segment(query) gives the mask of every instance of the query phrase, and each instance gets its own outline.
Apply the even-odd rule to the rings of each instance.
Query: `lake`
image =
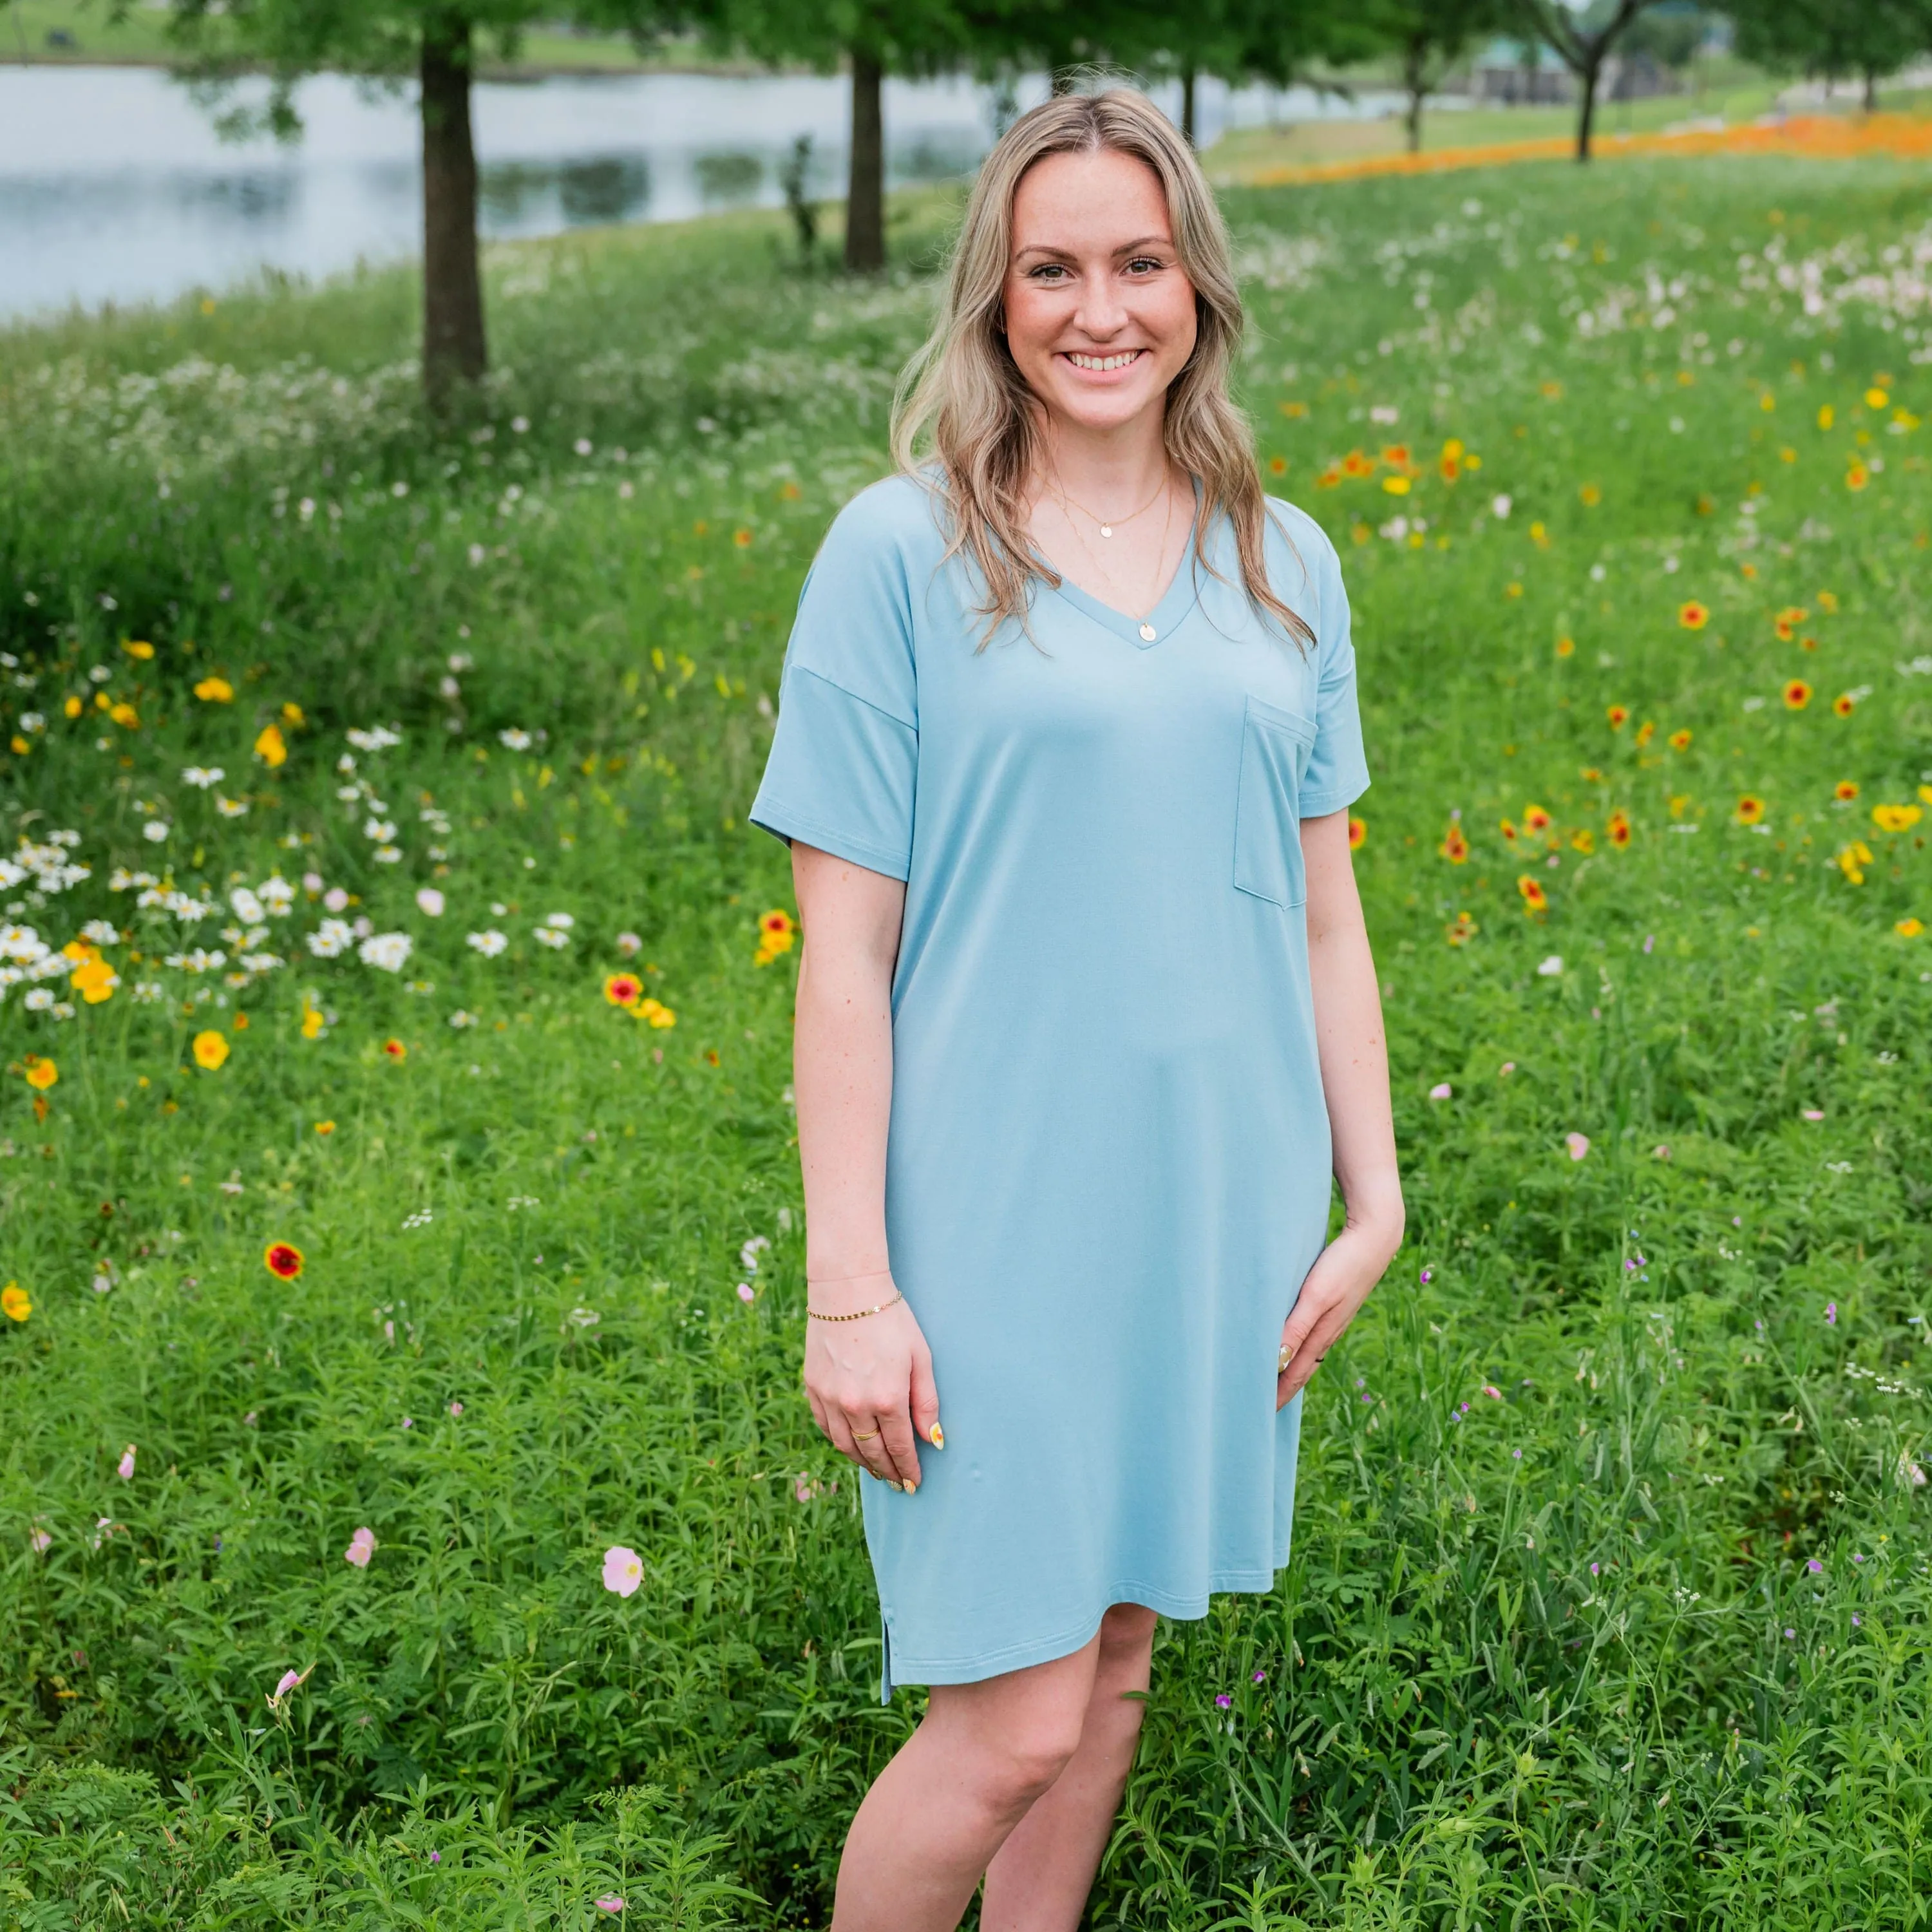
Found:
[[[420,170],[413,88],[384,88],[331,75],[304,82],[296,96],[304,130],[298,142],[225,142],[188,90],[161,70],[134,68],[0,66],[0,316],[22,317],[58,308],[165,301],[196,288],[220,289],[267,268],[314,279],[420,250]],[[714,210],[781,202],[778,167],[801,134],[812,140],[812,192],[827,200],[843,196],[848,85],[837,75],[738,76],[652,74],[478,83],[473,103],[484,234],[491,238],[542,235],[582,225],[681,219]],[[993,140],[998,106],[992,88],[957,78],[887,84],[885,109],[889,180],[895,185],[968,174]],[[1198,106],[1204,142],[1229,125],[1387,112],[1394,97],[1373,94],[1348,102],[1306,90],[1231,89],[1204,81]],[[1022,106],[1045,96],[1044,78],[1017,89]]]

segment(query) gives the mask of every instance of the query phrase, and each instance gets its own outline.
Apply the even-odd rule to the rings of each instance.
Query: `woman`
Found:
[[[1131,1766],[1156,1616],[1200,1617],[1213,1590],[1267,1591],[1288,1555],[1302,1389],[1399,1246],[1402,1223],[1376,979],[1351,869],[1346,808],[1366,788],[1346,607],[1334,549],[1311,519],[1262,495],[1248,433],[1226,390],[1242,317],[1220,217],[1188,148],[1143,97],[1118,92],[1053,100],[1016,122],[986,164],[969,203],[941,316],[896,425],[902,474],[860,494],[835,520],[806,586],[788,651],[779,723],[752,819],[790,842],[806,944],[797,998],[795,1088],[808,1216],[806,1384],[818,1426],[865,1471],[864,1516],[884,1614],[884,1683],[931,1686],[928,1714],[860,1806],[841,1863],[834,1932],[938,1932],[956,1925],[983,1876],[987,1932],[1070,1932],[1077,1924]],[[1347,1220],[1324,1246],[1333,1171]]]

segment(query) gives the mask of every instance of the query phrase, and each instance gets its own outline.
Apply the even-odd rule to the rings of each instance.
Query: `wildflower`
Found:
[[[163,820],[151,820],[143,823],[142,836],[150,842],[157,843],[164,842],[170,835],[170,826]]]
[[[1617,850],[1626,849],[1632,842],[1632,824],[1625,812],[1619,809],[1612,812],[1607,823],[1606,836],[1612,846]]]
[[[500,730],[498,735],[500,742],[507,748],[518,752],[529,749],[532,742],[530,734],[517,727]]]
[[[1790,641],[1810,613],[1804,608],[1792,606],[1780,610],[1774,618],[1774,626],[1776,634],[1781,640]]]
[[[1845,478],[1845,487],[1854,493],[1862,491],[1867,487],[1870,477],[1870,472],[1864,463],[1855,460],[1848,465]]]
[[[440,918],[446,908],[445,896],[440,890],[431,886],[424,886],[417,890],[415,897],[417,907],[424,915],[434,918]]]
[[[748,1282],[742,1282],[736,1285],[736,1292],[741,1302],[748,1304],[755,1299],[755,1292]]]
[[[1612,730],[1621,730],[1630,716],[1629,708],[1622,704],[1612,704],[1607,708],[1606,715]]]
[[[594,1901],[596,1910],[614,1916],[622,1913],[626,1910],[626,1901],[620,1894],[610,1894],[599,1896]]]
[[[1226,1694],[1219,1694],[1214,1699],[1214,1704],[1218,1709],[1226,1710],[1231,1708],[1232,1700],[1231,1696]]]
[[[1528,874],[1522,874],[1517,880],[1517,888],[1524,903],[1526,914],[1532,916],[1546,910],[1548,903],[1547,895],[1540,883]]]
[[[234,694],[233,687],[226,679],[218,675],[212,675],[198,682],[193,688],[195,696],[205,702],[225,704],[232,701]]]
[[[1409,494],[1412,487],[1412,479],[1406,474],[1393,473],[1383,477],[1381,486],[1384,491],[1392,495],[1402,496]]]
[[[16,1280],[10,1280],[0,1292],[0,1311],[10,1320],[16,1323],[24,1323],[32,1313],[32,1305],[29,1293],[20,1286]]]
[[[131,1480],[136,1472],[136,1445],[130,1443],[124,1449],[116,1466],[118,1476],[124,1481]]]
[[[1450,1084],[1444,1082],[1438,1084],[1430,1089],[1428,1097],[1432,1101],[1446,1100],[1452,1096],[1452,1089]]]
[[[1894,930],[1900,937],[1910,939],[1922,936],[1926,929],[1924,922],[1916,916],[1910,916],[1897,922]]]
[[[344,1561],[355,1567],[365,1570],[377,1546],[376,1540],[370,1528],[362,1526],[356,1530],[344,1553]]]
[[[1822,1120],[1826,1117],[1822,1109],[1808,1108],[1801,1110],[1802,1118],[1808,1121],[1816,1122]]]
[[[399,1039],[392,1036],[385,1039],[381,1050],[385,1057],[392,1062],[399,1064],[406,1058],[407,1048]]]
[[[88,1005],[98,1005],[109,999],[121,982],[118,975],[104,959],[96,955],[83,961],[70,976],[71,982]]]
[[[1857,700],[1854,694],[1845,693],[1840,694],[1833,700],[1832,707],[1834,715],[1842,718],[1850,716],[1855,709]]]
[[[1367,836],[1367,827],[1364,819],[1352,815],[1348,822],[1349,846],[1352,850],[1360,850],[1365,845]]]
[[[1580,499],[1586,507],[1595,507],[1602,501],[1602,492],[1599,486],[1594,483],[1586,483],[1579,490]]]
[[[1481,1392],[1485,1396],[1492,1400],[1501,1400],[1503,1395],[1499,1388],[1490,1384],[1484,1384]]]
[[[1564,1136],[1564,1144],[1572,1162],[1580,1162],[1586,1156],[1590,1150],[1591,1143],[1588,1137],[1578,1132],[1571,1131]]]
[[[1570,842],[1573,848],[1579,852],[1587,855],[1594,850],[1594,836],[1588,828],[1580,828],[1572,832]]]
[[[302,1273],[305,1261],[302,1252],[292,1243],[276,1240],[268,1244],[263,1252],[263,1264],[276,1278],[285,1281],[294,1280]],[[333,1131],[333,1123],[317,1123],[316,1132]]]
[[[1710,614],[1708,608],[1694,598],[1680,604],[1678,615],[1680,626],[1695,632],[1702,629],[1708,623]]]
[[[278,769],[286,761],[287,755],[286,746],[280,728],[272,722],[262,728],[254,741],[254,752],[272,770]]]
[[[1467,944],[1481,929],[1466,908],[1459,912],[1455,921],[1444,928],[1446,938],[1451,946],[1459,946]]]
[[[466,944],[484,958],[494,958],[505,952],[508,944],[507,937],[499,930],[488,930],[468,934]]]
[[[643,986],[636,975],[623,971],[606,976],[602,991],[608,1003],[616,1006],[628,1008],[632,1006],[643,995]]]
[[[1693,734],[1689,729],[1680,729],[1671,734],[1666,741],[1671,748],[1680,753],[1688,749],[1693,740]]]
[[[633,957],[642,949],[643,942],[640,936],[633,932],[626,932],[617,935],[616,944],[620,955],[627,958]]]
[[[1492,514],[1500,520],[1506,520],[1510,514],[1513,506],[1513,499],[1508,494],[1499,493],[1492,496],[1490,506]]]
[[[641,1560],[636,1552],[626,1546],[614,1546],[607,1550],[603,1562],[602,1580],[604,1588],[628,1599],[641,1585],[644,1572]]]
[[[1823,1318],[1828,1325],[1835,1325],[1838,1319],[1838,1305],[1834,1300],[1827,1303]]]
[[[1915,804],[1881,804],[1871,808],[1872,822],[1882,831],[1893,833],[1904,832],[1918,824],[1923,816],[1922,808]]]
[[[1813,694],[1812,687],[1803,680],[1794,679],[1787,681],[1782,690],[1783,701],[1788,710],[1801,710],[1808,704]]]
[[[312,1664],[307,1670],[298,1674],[292,1670],[286,1671],[278,1682],[274,1691],[268,1696],[268,1701],[272,1710],[279,1714],[287,1696],[303,1684],[316,1666]]]
[[[1863,842],[1854,840],[1849,844],[1837,855],[1836,862],[1848,882],[1854,885],[1863,885],[1865,876],[1863,868],[1873,863],[1873,854]]]
[[[1532,802],[1526,806],[1523,815],[1524,829],[1533,835],[1539,835],[1547,831],[1552,823],[1551,814],[1539,805]]]
[[[1762,799],[1754,794],[1744,794],[1738,799],[1735,814],[1737,822],[1744,825],[1754,825],[1761,822],[1764,818],[1766,806]]]
[[[1442,856],[1452,864],[1460,865],[1466,862],[1469,856],[1470,848],[1458,821],[1452,818],[1438,849]]]
[[[1834,787],[1834,796],[1839,800],[1848,802],[1855,800],[1859,794],[1859,788],[1856,782],[1847,780],[1841,780]]]
[[[645,1021],[654,1029],[662,1030],[674,1027],[676,1022],[675,1012],[652,998],[646,996],[637,1002],[630,1010],[639,1018]]]
[[[226,1039],[219,1032],[208,1028],[196,1034],[192,1041],[191,1051],[196,1063],[206,1070],[217,1070],[226,1062],[230,1051]]]
[[[319,1136],[326,1137],[332,1135],[335,1130],[335,1123],[332,1120],[316,1120],[314,1124],[314,1130]]]
[[[411,954],[413,942],[408,935],[400,933],[374,934],[361,941],[357,955],[364,964],[392,974],[398,973]]]

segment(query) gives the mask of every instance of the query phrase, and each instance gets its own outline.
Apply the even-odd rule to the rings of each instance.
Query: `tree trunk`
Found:
[[[850,152],[844,264],[848,272],[874,273],[885,266],[883,171],[882,67],[877,58],[854,52],[851,56],[851,106]]]
[[[1587,163],[1591,158],[1591,144],[1600,68],[1600,61],[1592,60],[1579,74],[1580,102],[1575,158],[1579,163]]]
[[[1405,85],[1409,98],[1406,119],[1408,151],[1415,154],[1420,151],[1424,104],[1427,92],[1426,49],[1413,41],[1406,50],[1404,68]]]
[[[1191,61],[1184,64],[1181,71],[1181,132],[1190,147],[1196,146],[1196,99],[1197,69]]]
[[[1878,89],[1877,75],[1874,70],[1868,68],[1864,73],[1862,111],[1867,115],[1876,112],[1878,106]]]
[[[424,196],[424,303],[423,374],[426,388],[433,401],[445,400],[456,383],[480,379],[488,366],[476,232],[477,170],[471,128],[470,32],[466,22],[442,16],[424,23],[420,64]]]

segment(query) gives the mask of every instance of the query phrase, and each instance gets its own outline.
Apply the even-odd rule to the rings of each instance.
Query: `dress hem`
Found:
[[[1214,1574],[1202,1591],[1184,1594],[1130,1581],[1112,1584],[1100,1608],[1082,1623],[1052,1636],[969,1658],[921,1658],[902,1652],[887,1618],[882,1618],[884,1650],[881,1680],[881,1703],[890,1703],[893,1690],[900,1686],[933,1686],[973,1683],[1060,1659],[1080,1650],[1097,1634],[1106,1609],[1118,1604],[1135,1604],[1177,1621],[1194,1621],[1206,1616],[1214,1594],[1266,1592],[1289,1559],[1284,1551],[1269,1569]]]

